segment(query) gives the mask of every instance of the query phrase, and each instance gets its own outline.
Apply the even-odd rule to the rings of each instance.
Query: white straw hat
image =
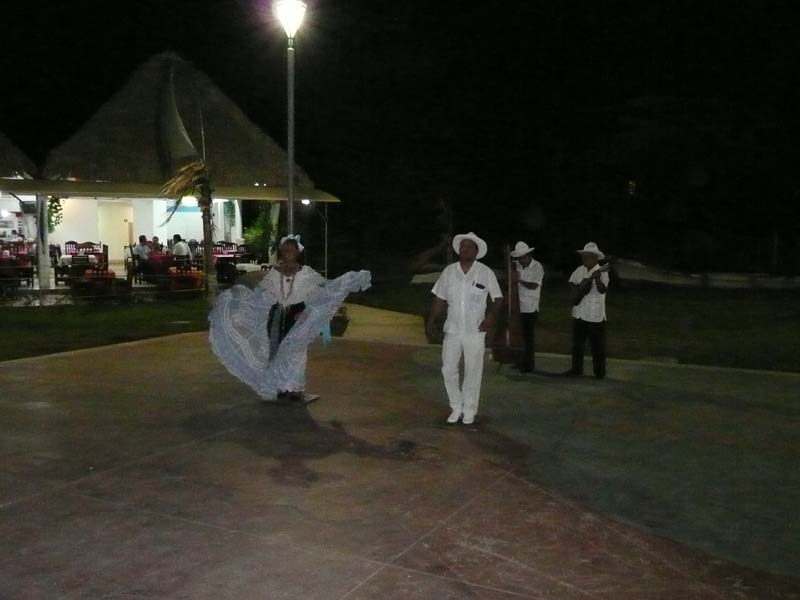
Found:
[[[596,243],[592,242],[588,242],[582,250],[576,250],[580,254],[592,254],[596,256],[600,260],[604,259],[604,254],[601,252]]]
[[[529,247],[524,241],[520,241],[516,243],[514,249],[510,252],[511,258],[519,258],[530,253],[534,251],[534,247]]]
[[[486,242],[480,238],[473,232],[468,232],[470,233],[456,235],[453,239],[452,245],[454,250],[457,254],[460,252],[460,245],[463,240],[470,240],[474,242],[478,249],[477,259],[483,258],[486,254],[488,249]]]

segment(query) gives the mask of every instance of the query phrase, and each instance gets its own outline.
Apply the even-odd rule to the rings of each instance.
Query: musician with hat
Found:
[[[567,374],[573,376],[579,376],[583,374],[584,347],[588,336],[592,354],[594,376],[599,379],[604,378],[606,373],[606,317],[605,302],[609,282],[608,265],[602,266],[598,262],[605,257],[595,242],[588,242],[582,250],[577,250],[583,264],[574,270],[569,280],[572,290],[573,310],[572,365]]]
[[[532,372],[535,368],[535,327],[538,315],[541,289],[544,273],[542,265],[531,256],[535,247],[530,247],[523,241],[519,241],[510,253],[512,260],[516,263],[516,267],[511,276],[516,281],[518,286],[520,319],[524,344],[524,352],[522,361],[516,367],[522,372]]]
[[[455,236],[451,244],[460,259],[444,269],[432,290],[434,296],[432,309],[425,327],[431,332],[438,317],[446,311],[447,317],[444,327],[444,338],[442,352],[444,382],[451,409],[447,422],[452,424],[461,420],[465,425],[473,424],[478,408],[484,361],[486,333],[493,330],[497,315],[502,306],[502,293],[494,272],[478,260],[487,254],[487,243],[472,232]],[[459,364],[462,354],[464,359],[464,382],[459,386]],[[492,305],[490,313],[486,315],[487,297],[491,297]]]

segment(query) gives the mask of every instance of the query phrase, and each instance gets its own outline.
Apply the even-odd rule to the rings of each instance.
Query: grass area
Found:
[[[608,298],[609,331],[609,356],[621,358],[670,360],[682,363],[793,371],[800,371],[800,306],[794,293],[749,290],[634,289],[612,288]],[[202,298],[123,305],[102,304],[47,307],[3,308],[3,333],[12,343],[5,345],[4,359],[10,359],[206,329],[208,306]],[[537,329],[537,350],[543,352],[568,353],[570,346],[569,290],[566,285],[546,282]],[[430,285],[378,286],[350,297],[351,302],[424,316],[430,307]]]
[[[800,371],[800,304],[795,293],[758,290],[714,290],[655,288],[638,289],[612,288],[607,299],[609,356],[620,358],[670,360],[681,363],[792,371]],[[568,353],[570,349],[571,327],[569,292],[567,285],[545,281],[537,332],[537,350],[543,352]],[[430,284],[390,288],[378,286],[351,298],[350,301],[376,307],[422,315],[426,315],[430,305]]]
[[[202,298],[121,305],[100,304],[41,307],[2,308],[2,327],[6,342],[2,356],[3,360],[32,356],[180,333],[207,329],[208,303]]]

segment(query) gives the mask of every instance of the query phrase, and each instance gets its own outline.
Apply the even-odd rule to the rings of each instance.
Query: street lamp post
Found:
[[[318,207],[312,203],[309,199],[304,199],[300,202],[305,206],[311,206],[321,218],[323,222],[324,248],[323,265],[323,272],[326,278],[328,278],[328,203],[324,203],[324,212],[320,211]]]
[[[274,5],[276,15],[286,33],[288,42],[287,47],[287,141],[288,167],[287,204],[287,234],[294,234],[294,168],[295,164],[294,153],[294,37],[302,22],[306,9],[306,4],[300,0],[278,0]]]

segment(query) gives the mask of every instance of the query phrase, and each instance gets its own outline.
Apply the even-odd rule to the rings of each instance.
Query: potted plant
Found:
[[[331,331],[331,335],[339,337],[343,336],[347,328],[349,321],[350,320],[345,306],[341,306],[331,320],[330,325]]]

